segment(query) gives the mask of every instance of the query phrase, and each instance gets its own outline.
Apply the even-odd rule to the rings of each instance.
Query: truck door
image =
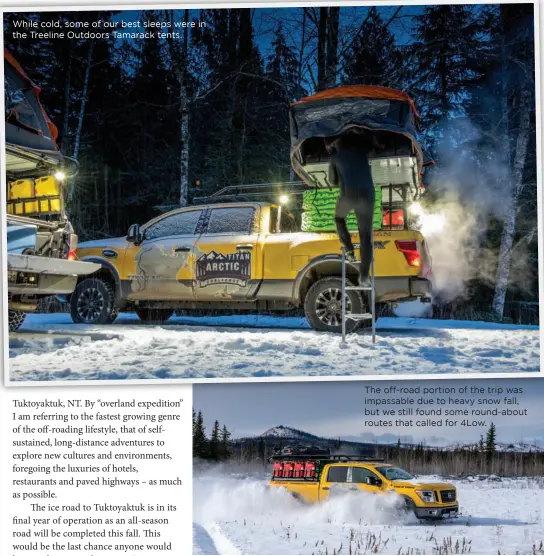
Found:
[[[192,300],[194,295],[193,283],[194,279],[194,268],[195,246],[198,236],[204,211],[199,209],[166,214],[163,218],[153,221],[142,229],[144,239],[141,244],[133,248],[134,255],[127,253],[126,258],[132,257],[133,274],[128,275],[131,281],[132,299],[158,300]]]
[[[357,486],[358,489],[376,494],[380,492],[382,488],[382,480],[371,470],[361,466],[354,466],[351,470],[351,483]]]
[[[210,208],[206,216],[202,234],[196,243],[195,271],[195,300],[231,300],[239,301],[253,298],[263,276],[263,248],[262,244],[264,236],[260,229],[260,207],[255,205],[242,205]]]
[[[326,500],[332,496],[334,496],[346,493],[351,484],[348,481],[348,474],[351,468],[347,465],[337,464],[330,464],[324,469],[319,487],[320,489],[319,496],[320,500]]]

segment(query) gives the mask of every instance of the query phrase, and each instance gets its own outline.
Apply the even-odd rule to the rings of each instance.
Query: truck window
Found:
[[[177,235],[191,235],[195,233],[196,227],[202,211],[200,210],[182,212],[167,216],[156,222],[145,229],[145,239],[150,240]]]
[[[376,480],[380,479],[376,474],[369,470],[365,468],[359,467],[352,467],[352,483],[365,483],[366,478],[369,477],[373,478]]]
[[[415,477],[409,473],[401,468],[391,467],[377,467],[376,469],[389,480],[393,481],[398,480],[411,480]]]
[[[253,207],[232,207],[230,208],[224,208],[212,209],[207,228],[205,234],[251,234],[254,216],[255,211]]]
[[[295,233],[300,231],[300,225],[295,214],[284,207],[281,212],[280,227],[280,233]],[[276,233],[278,212],[278,207],[271,207],[270,218],[270,226],[269,233]]]
[[[343,483],[347,482],[348,466],[336,466],[334,467],[330,467],[328,471],[327,478],[327,482],[336,483]]]

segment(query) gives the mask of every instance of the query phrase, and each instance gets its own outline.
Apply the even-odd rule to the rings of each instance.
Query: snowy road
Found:
[[[461,517],[437,522],[421,522],[411,516],[400,517],[382,504],[378,507],[375,496],[356,494],[313,506],[303,506],[281,489],[266,489],[266,479],[247,478],[243,479],[226,476],[209,475],[194,478],[194,554],[203,554],[468,554],[544,554],[544,506],[542,502],[544,486],[541,480],[516,479],[499,482],[487,481],[452,481],[458,489]]]
[[[372,345],[370,337],[364,333],[353,334],[348,337],[346,346],[341,346],[341,336],[311,331],[303,318],[280,318],[264,316],[212,317],[202,318],[174,317],[164,326],[143,325],[133,314],[121,314],[113,325],[101,326],[74,325],[67,314],[29,315],[20,331],[9,336],[10,373],[12,380],[55,380],[108,379],[205,378],[327,376],[418,373],[517,372],[537,372],[539,368],[539,328],[533,326],[497,325],[493,323],[396,318],[379,319],[376,345]]]

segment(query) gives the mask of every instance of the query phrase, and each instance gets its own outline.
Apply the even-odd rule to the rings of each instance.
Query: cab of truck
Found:
[[[407,471],[378,459],[352,455],[291,454],[271,456],[270,460],[272,467],[272,475],[268,486],[274,488],[283,488],[304,503],[317,503],[324,502],[333,497],[354,493],[366,493],[376,495],[397,495],[401,509],[414,513],[420,519],[438,519],[458,516],[457,490],[453,484],[441,482],[431,482],[419,480]]]

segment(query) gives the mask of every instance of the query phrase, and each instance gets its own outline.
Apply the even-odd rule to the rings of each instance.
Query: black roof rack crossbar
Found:
[[[258,184],[236,185],[227,186],[208,196],[193,197],[193,204],[199,204],[237,200],[243,197],[250,199],[261,199],[275,195],[287,194],[296,195],[300,195],[305,191],[315,189],[304,182],[298,182],[293,181],[289,182],[266,183]]]
[[[379,462],[385,461],[385,459],[359,455],[335,454],[337,455],[319,454],[298,454],[288,454],[274,455],[269,458],[269,462],[276,461],[311,460],[315,460],[331,462],[346,461],[356,461]]]

